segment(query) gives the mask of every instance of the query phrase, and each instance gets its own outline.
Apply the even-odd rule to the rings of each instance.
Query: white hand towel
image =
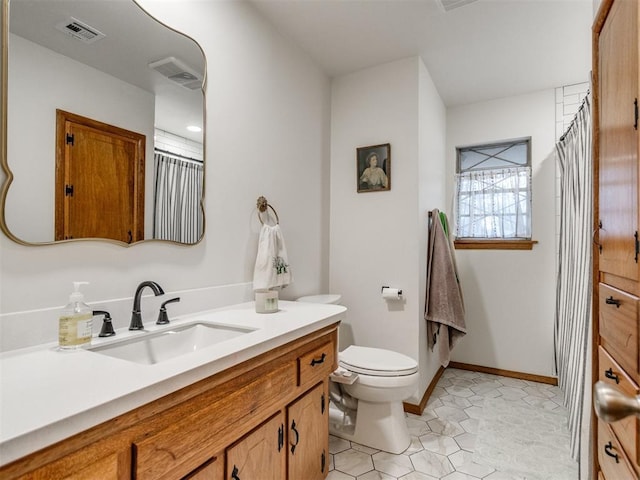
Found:
[[[257,256],[254,271],[254,275],[253,286],[254,290],[280,287],[284,287],[292,282],[292,277],[288,261],[286,249],[283,237],[279,225],[270,226],[266,224],[262,226],[259,239]]]

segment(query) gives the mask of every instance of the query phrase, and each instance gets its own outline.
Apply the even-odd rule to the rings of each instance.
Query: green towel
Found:
[[[449,232],[448,225],[448,221],[445,213],[440,212],[439,215],[441,223],[442,223],[443,229],[447,238],[449,238]]]

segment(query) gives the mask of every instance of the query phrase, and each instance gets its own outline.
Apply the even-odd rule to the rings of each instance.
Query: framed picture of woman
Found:
[[[357,148],[356,162],[357,172],[357,193],[369,192],[388,191],[391,186],[390,147],[390,143]]]

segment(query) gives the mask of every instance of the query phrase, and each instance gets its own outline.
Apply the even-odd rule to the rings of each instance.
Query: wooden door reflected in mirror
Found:
[[[145,139],[144,135],[57,109],[56,144],[55,240],[86,238],[104,238],[131,243],[144,239],[144,191]]]

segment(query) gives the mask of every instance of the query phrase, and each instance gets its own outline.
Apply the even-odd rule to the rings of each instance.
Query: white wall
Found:
[[[452,359],[461,362],[496,368],[549,376],[554,375],[553,345],[553,329],[555,298],[555,161],[552,154],[555,142],[555,98],[554,89],[530,94],[452,108],[447,111],[447,174],[448,198],[452,200],[455,169],[455,147],[459,146],[531,136],[532,140],[532,235],[539,243],[530,251],[484,250],[457,250],[456,254],[464,297],[468,333],[454,350]]]
[[[435,208],[446,210],[446,143],[446,109],[423,62],[419,62],[420,93],[419,98],[420,119],[419,130],[419,160],[418,173],[419,185],[417,218],[419,234],[417,264],[419,278],[417,319],[419,330],[417,338],[419,353],[419,362],[421,370],[421,379],[418,395],[425,391],[440,366],[438,356],[429,350],[427,343],[426,321],[424,320],[426,281],[426,266],[428,235],[428,212]]]
[[[332,291],[343,294],[343,304],[350,309],[340,331],[340,349],[352,344],[396,350],[420,361],[422,381],[418,399],[433,376],[433,365],[428,365],[428,354],[422,350],[421,329],[424,304],[424,254],[427,228],[425,206],[430,202],[434,208],[441,199],[442,169],[444,146],[445,108],[422,61],[415,57],[386,64],[334,79],[332,86],[330,286]],[[356,147],[391,143],[391,187],[390,191],[357,193]],[[404,301],[389,303],[380,297],[383,285],[402,288]]]
[[[231,288],[251,282],[260,224],[256,215],[256,198],[264,194],[278,211],[295,282],[283,292],[282,297],[291,298],[324,290],[328,288],[328,196],[330,87],[328,78],[298,49],[280,36],[244,2],[205,2],[199,1],[157,2],[146,0],[139,2],[166,24],[191,35],[201,45],[208,60],[206,143],[206,233],[203,241],[195,246],[186,247],[163,243],[147,243],[128,248],[94,241],[35,247],[21,246],[0,235],[0,325],[3,330],[18,322],[13,312],[61,306],[66,303],[72,280],[86,280],[92,282],[85,290],[85,297],[90,303],[123,298],[128,304],[140,280],[155,279],[169,292],[218,286]],[[189,310],[188,302],[181,302],[174,311]],[[51,313],[54,336],[58,317]],[[226,302],[223,294],[211,302]],[[237,297],[227,297],[227,304],[238,301]],[[114,321],[128,323],[128,319],[118,318]]]
[[[153,155],[154,95],[148,92],[15,35],[11,35],[9,41],[10,51],[7,153],[15,179],[7,197],[7,223],[16,236],[30,242],[49,242],[54,240],[54,208],[56,108],[146,135],[146,204],[151,205],[153,178]],[[148,207],[145,212],[148,225],[152,212]]]

